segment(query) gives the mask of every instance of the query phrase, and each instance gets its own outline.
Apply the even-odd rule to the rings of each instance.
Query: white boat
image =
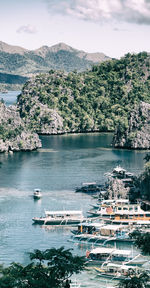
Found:
[[[39,189],[34,189],[33,196],[34,199],[40,199],[42,196],[41,190]]]
[[[114,168],[112,172],[105,173],[105,176],[110,177],[122,179],[128,178],[130,179],[135,177],[134,174],[127,171],[119,165],[118,166]]]
[[[72,238],[73,240],[84,241],[92,242],[97,243],[103,243],[103,245],[113,242],[126,242],[131,243],[135,240],[129,237],[130,228],[125,225],[105,225],[101,223],[84,223],[78,225],[78,230],[73,230],[72,233],[75,234]]]
[[[100,206],[99,210],[91,210],[87,212],[93,216],[91,217],[99,217],[99,219],[103,219],[104,221],[111,222],[115,224],[129,224],[129,223],[138,225],[143,223],[149,225],[150,223],[150,211],[144,211],[141,207],[140,203],[134,204],[130,204],[128,200],[128,199],[119,199],[115,201],[110,205],[102,203]]]
[[[42,224],[49,225],[71,225],[80,223],[84,221],[85,220],[83,215],[82,212],[83,211],[71,210],[63,210],[61,211],[45,211],[45,216],[43,217],[35,217],[32,219],[35,224],[39,224],[44,225]]]
[[[100,247],[96,248],[95,248],[90,251],[86,251],[87,263],[87,265],[100,265],[105,262],[113,262],[120,263],[125,261],[127,262],[133,258],[131,254],[132,254],[132,251],[130,250],[122,250],[114,248]]]
[[[129,266],[124,264],[118,264],[111,262],[107,263],[106,263],[100,267],[94,267],[94,269],[98,274],[98,276],[113,280],[120,280],[126,278],[131,275],[132,271],[138,273],[145,270],[142,270],[141,268],[133,266]]]
[[[144,256],[140,254],[133,256],[133,251],[131,250],[125,250],[113,248],[97,247],[99,248],[95,248],[90,251],[87,250],[86,253],[87,261],[87,265],[91,266],[96,265],[101,265],[105,263],[113,262],[117,264],[119,264],[123,263],[126,265],[132,265],[141,266],[149,261],[149,257],[148,256]]]

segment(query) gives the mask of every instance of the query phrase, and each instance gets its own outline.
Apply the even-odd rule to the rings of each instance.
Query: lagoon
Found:
[[[111,145],[113,135],[109,133],[90,133],[86,134],[76,134],[49,136],[40,136],[42,141],[43,147],[37,151],[29,152],[18,152],[11,154],[0,154],[0,263],[9,264],[13,261],[19,262],[27,264],[29,260],[28,253],[35,249],[39,249],[43,250],[47,248],[65,246],[65,248],[73,248],[74,253],[84,256],[87,248],[86,244],[79,244],[71,242],[71,235],[70,228],[33,225],[32,218],[36,216],[42,216],[45,210],[82,209],[85,216],[87,211],[90,209],[90,204],[95,203],[91,196],[80,193],[75,193],[75,187],[80,186],[82,182],[93,182],[104,183],[106,179],[104,174],[111,171],[115,166],[120,165],[129,171],[135,173],[136,175],[140,174],[143,169],[146,152],[142,151],[134,151],[113,149]],[[90,282],[90,287],[106,287],[105,278],[102,282],[90,273],[84,272],[79,277],[80,281],[84,283],[81,287],[88,287]],[[34,201],[32,195],[34,188],[41,188],[43,196],[41,200]]]

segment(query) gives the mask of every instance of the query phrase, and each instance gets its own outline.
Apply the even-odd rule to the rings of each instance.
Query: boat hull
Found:
[[[72,219],[64,220],[60,219],[62,220],[58,219],[52,219],[36,218],[31,219],[33,220],[34,224],[47,225],[72,225],[81,223],[83,221],[76,219]]]

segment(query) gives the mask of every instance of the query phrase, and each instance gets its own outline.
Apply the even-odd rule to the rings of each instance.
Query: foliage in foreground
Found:
[[[145,272],[139,273],[136,272],[136,270],[131,270],[129,276],[126,278],[122,280],[120,280],[118,287],[119,288],[146,288],[150,287],[148,283],[148,282],[150,279],[149,275]]]
[[[64,247],[58,249],[52,248],[44,251],[36,250],[32,253],[30,253],[30,258],[32,262],[26,266],[18,263],[12,263],[8,268],[1,267],[0,272],[1,277],[0,278],[0,287],[3,288],[56,288],[67,287],[66,284],[68,280],[74,273],[78,273],[83,270],[85,261],[83,257],[73,256],[70,249],[64,251]]]
[[[144,233],[139,231],[140,230],[137,230],[133,231],[130,235],[130,236],[133,240],[134,238],[134,242],[136,246],[140,249],[141,249],[141,250],[143,254],[148,254],[149,256],[150,252],[150,244],[149,246],[150,240],[150,233],[148,232]]]

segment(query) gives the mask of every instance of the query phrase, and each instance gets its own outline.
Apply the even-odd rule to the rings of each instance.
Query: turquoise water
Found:
[[[123,150],[116,150],[111,147],[112,134],[102,133],[88,134],[73,134],[57,136],[40,136],[44,147],[38,151],[30,152],[20,152],[12,154],[0,154],[0,263],[8,264],[14,261],[26,264],[29,262],[28,253],[35,249],[39,249],[43,250],[47,248],[65,246],[65,248],[74,248],[73,253],[77,253],[84,256],[88,246],[83,243],[78,244],[71,241],[71,235],[70,228],[32,225],[32,218],[36,216],[40,216],[44,214],[44,210],[67,209],[82,209],[85,216],[87,211],[90,209],[90,204],[95,203],[91,196],[80,193],[75,193],[75,187],[81,185],[82,182],[91,182],[96,181],[100,183],[104,183],[106,179],[104,173],[112,170],[116,165],[120,165],[131,172],[138,174],[142,171],[144,163],[143,158],[147,152],[142,152]],[[85,272],[78,276],[78,278],[82,285],[81,287],[106,287],[106,280],[98,278],[94,272]],[[32,197],[33,189],[40,188],[43,196],[41,200],[35,202]]]

